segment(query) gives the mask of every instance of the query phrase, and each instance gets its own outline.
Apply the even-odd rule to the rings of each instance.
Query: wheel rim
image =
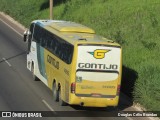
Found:
[[[59,100],[61,103],[61,90],[59,90]]]
[[[33,79],[35,79],[34,70],[33,64],[31,70],[32,71],[32,75]]]
[[[56,96],[56,87],[54,83],[53,88],[53,95],[55,99]]]
[[[58,93],[56,89],[56,84],[54,82],[53,87],[53,97],[54,101],[58,102]]]

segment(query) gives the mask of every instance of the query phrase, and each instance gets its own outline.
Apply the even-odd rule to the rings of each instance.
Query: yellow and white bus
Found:
[[[118,105],[120,89],[121,82],[122,66],[122,50],[121,46],[117,43],[113,41],[100,36],[96,35],[94,30],[83,25],[72,22],[67,21],[45,20],[36,20],[31,23],[30,29],[24,33],[24,40],[28,42],[27,67],[33,74],[34,80],[39,79],[50,88],[53,92],[53,96],[54,100],[59,102],[61,106],[62,105],[66,105],[67,103],[71,105],[77,105],[93,107],[99,107],[116,106]]]

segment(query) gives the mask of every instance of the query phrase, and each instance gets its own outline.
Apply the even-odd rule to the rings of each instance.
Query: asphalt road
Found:
[[[121,113],[124,110],[128,109],[130,105],[130,103],[126,101],[126,99],[121,96],[120,101],[118,108],[114,108],[110,107],[106,108],[85,108],[78,106],[59,106],[57,102],[54,102],[52,96],[52,92],[40,81],[34,81],[32,80],[32,76],[30,72],[26,67],[26,43],[23,42],[23,39],[21,35],[16,33],[16,32],[3,22],[1,18],[0,21],[0,111],[88,111],[95,110],[102,111],[113,112],[118,109]],[[47,119],[53,119],[51,120],[58,119],[66,119],[71,120],[69,119],[84,120],[117,120],[123,119],[123,120],[127,119],[131,120],[134,118],[122,117],[88,117],[88,114],[83,113],[81,117],[60,117],[44,118]],[[7,118],[10,119],[19,119],[17,118]],[[15,27],[13,26],[14,29],[16,29],[16,25]]]

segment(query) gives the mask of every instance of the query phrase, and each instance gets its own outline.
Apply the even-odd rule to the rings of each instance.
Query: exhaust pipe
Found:
[[[84,104],[84,102],[82,102],[81,101],[80,106],[83,106]]]

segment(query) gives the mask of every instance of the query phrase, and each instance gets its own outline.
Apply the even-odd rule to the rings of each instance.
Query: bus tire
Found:
[[[53,97],[54,101],[58,102],[59,98],[58,94],[58,90],[56,88],[56,83],[54,83],[52,89],[53,93]]]
[[[62,106],[66,106],[68,104],[62,100],[61,97],[61,87],[58,92],[59,93],[58,97],[59,95],[59,105]]]
[[[35,74],[34,73],[34,67],[33,63],[31,68],[32,76],[32,77],[34,81],[38,81],[39,80]]]

